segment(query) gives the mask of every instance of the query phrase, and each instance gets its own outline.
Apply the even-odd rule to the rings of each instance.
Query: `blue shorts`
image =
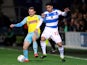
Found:
[[[32,39],[35,33],[33,31],[32,33],[28,33],[24,40],[24,41],[28,41],[31,45]],[[40,34],[39,35],[38,33],[37,38],[39,38]]]

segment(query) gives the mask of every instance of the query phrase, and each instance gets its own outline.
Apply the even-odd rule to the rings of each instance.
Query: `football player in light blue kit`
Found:
[[[23,49],[23,53],[25,58],[24,62],[29,62],[28,53],[28,48],[33,40],[33,44],[34,56],[37,57],[38,57],[38,48],[37,41],[35,41],[39,38],[40,34],[40,28],[38,27],[41,27],[37,25],[43,20],[41,17],[41,16],[35,14],[36,12],[34,7],[29,7],[28,11],[29,15],[30,16],[28,16],[23,19],[24,20],[19,23],[15,24],[11,24],[10,26],[11,28],[16,27],[20,27],[24,25],[25,24],[27,24],[28,28],[28,33],[24,40]]]
[[[66,16],[67,12],[70,11],[68,8],[65,8],[63,13],[62,11],[55,9],[53,9],[53,5],[51,3],[47,3],[46,6],[47,11],[45,11],[42,15],[43,18],[46,24],[45,28],[41,36],[41,46],[43,54],[43,56],[41,56],[42,59],[46,57],[46,45],[45,40],[49,38],[50,38],[58,45],[58,49],[60,53],[60,57],[64,63],[65,60],[64,57],[64,47],[63,47],[61,38],[58,31],[58,19],[60,15],[65,16]]]

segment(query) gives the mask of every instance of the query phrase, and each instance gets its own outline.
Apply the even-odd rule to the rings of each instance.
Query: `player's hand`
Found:
[[[16,25],[13,24],[11,24],[10,27],[12,28]]]
[[[66,8],[65,7],[64,12],[69,12],[71,10],[68,8]]]
[[[43,13],[41,15],[43,19],[45,16],[45,14]]]

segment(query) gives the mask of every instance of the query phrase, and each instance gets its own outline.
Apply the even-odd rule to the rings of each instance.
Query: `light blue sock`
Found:
[[[25,59],[28,59],[28,50],[23,50],[23,52]]]
[[[36,40],[34,43],[33,41],[33,46],[34,54],[36,54],[38,49],[38,46]]]

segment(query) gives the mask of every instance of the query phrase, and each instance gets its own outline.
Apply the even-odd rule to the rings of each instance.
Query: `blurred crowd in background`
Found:
[[[60,21],[59,27],[60,26],[59,28],[61,32],[62,31],[66,32],[70,31],[73,32],[71,31],[78,32],[87,32],[87,25],[86,27],[87,23],[87,4],[86,0],[82,1],[84,0],[81,0],[77,1],[79,0],[74,0],[69,6],[70,10],[71,10],[66,18],[62,18]],[[68,4],[68,3],[69,2],[65,3]]]
[[[53,3],[55,8],[61,9],[62,10],[67,7],[70,8],[71,11],[70,11],[66,17],[60,17],[59,24],[58,23],[59,27],[59,31],[66,32],[72,31],[70,32],[74,31],[72,32],[87,32],[87,25],[86,27],[87,23],[87,0],[52,0]]]
[[[87,0],[51,0],[52,4],[53,2],[54,8],[55,8],[59,9],[63,11],[65,7],[66,9],[67,7],[72,11],[68,12],[68,13],[66,17],[64,17],[60,16],[58,25],[59,27],[59,32],[87,32],[87,25],[86,27],[87,23]],[[12,40],[12,42],[14,37],[14,41],[16,40],[15,33],[16,35],[19,34],[25,34],[27,33],[26,28],[27,27],[23,27],[18,29],[16,28],[17,29],[12,29],[8,26],[12,23],[14,23],[14,21],[11,21],[9,17],[6,15],[2,13],[1,8],[2,3],[3,5],[3,0],[0,0],[0,33],[5,33],[7,34],[7,38],[4,40],[7,42]],[[18,6],[25,7],[26,9],[26,10],[22,9],[21,10],[20,17],[22,18],[15,23],[22,21],[21,20],[28,15],[27,10],[27,9],[28,7],[33,6],[37,9],[36,10],[37,14],[41,14],[43,12],[42,5],[42,3],[43,5],[42,0],[21,0],[21,2],[18,0],[14,0],[14,3],[15,7],[20,7]],[[15,12],[16,16],[18,16],[19,16],[18,11],[19,10],[15,8]],[[44,25],[40,28],[43,30]],[[19,17],[17,17],[16,21],[18,18]],[[16,31],[13,31],[14,30]]]
[[[51,0],[54,6],[54,8],[60,9],[61,10],[65,10],[63,9],[67,7],[70,8],[71,11],[70,11],[66,17],[64,17],[60,16],[59,21],[59,25],[58,23],[59,29],[59,31],[66,32],[72,31],[77,32],[87,32],[87,25],[86,27],[87,23],[87,4],[86,0],[72,0],[74,1],[68,0],[60,0],[62,1],[58,0]],[[27,7],[34,6],[36,8],[37,14],[41,14],[43,11],[42,10],[42,6],[40,6],[42,3],[42,1],[40,0],[37,1],[37,0],[36,1],[35,3],[34,0],[31,0],[33,2],[29,2],[31,1],[29,0],[26,0],[25,4],[24,1],[24,0],[21,1],[21,2],[17,0],[14,0],[15,7],[16,6],[23,6],[29,8]],[[9,26],[12,22],[13,21],[9,21],[11,20],[5,15],[1,12],[1,9],[0,12],[0,30],[2,30],[4,29],[6,32],[7,30],[9,27]],[[24,9],[22,13],[21,11],[21,17],[23,17],[21,20],[26,16],[28,15],[27,10],[25,12]],[[3,3],[3,0],[0,0],[0,7]],[[19,10],[15,10],[17,17],[18,15],[17,11]],[[20,22],[19,20],[18,22]],[[0,31],[1,32],[3,31]]]

